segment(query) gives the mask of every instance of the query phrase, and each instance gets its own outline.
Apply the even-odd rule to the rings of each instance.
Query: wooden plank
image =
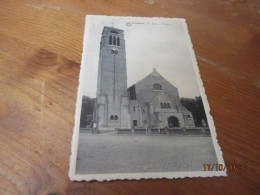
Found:
[[[122,1],[116,0],[92,1],[88,0],[78,1],[63,1],[59,0],[49,1],[15,1],[1,0],[0,5],[0,146],[0,192],[4,194],[136,194],[211,193],[223,194],[237,193],[256,194],[260,192],[259,160],[259,102],[260,72],[258,64],[259,25],[258,21],[259,5],[258,1],[242,1],[238,0],[222,1],[209,1],[145,0]],[[226,164],[243,164],[244,170],[238,171],[228,171],[229,176],[225,178],[206,178],[167,180],[115,181],[101,183],[97,182],[70,182],[68,176],[71,138],[74,121],[74,114],[82,48],[85,14],[163,17],[182,17],[186,18],[206,91],[217,130],[219,143],[222,148]]]

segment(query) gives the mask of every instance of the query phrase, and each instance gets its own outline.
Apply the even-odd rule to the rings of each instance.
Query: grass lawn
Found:
[[[76,174],[91,174],[114,173],[127,173],[150,172],[167,172],[190,171],[203,171],[203,164],[217,164],[217,160],[212,142],[211,137],[187,136],[151,135],[129,135],[107,134],[92,134],[80,133],[76,170]]]

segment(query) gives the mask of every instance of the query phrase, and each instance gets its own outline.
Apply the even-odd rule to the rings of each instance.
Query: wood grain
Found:
[[[135,0],[131,1],[109,0],[94,1],[82,0],[50,1],[22,0],[18,1],[0,0],[0,157],[0,194],[155,194],[259,194],[260,190],[259,127],[259,120],[260,116],[259,105],[260,72],[259,67],[259,2],[252,0],[207,1],[199,0],[195,1],[159,0],[149,1]],[[181,17],[186,18],[206,91],[217,130],[219,143],[222,149],[226,163],[233,164],[243,164],[245,170],[239,171],[228,171],[228,177],[167,180],[115,181],[102,183],[98,182],[70,182],[68,176],[71,138],[74,121],[74,115],[80,65],[84,24],[84,18],[86,14],[162,17]]]

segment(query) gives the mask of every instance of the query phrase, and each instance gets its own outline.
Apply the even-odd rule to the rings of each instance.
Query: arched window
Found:
[[[167,108],[167,104],[165,103],[163,104],[164,108]]]
[[[163,108],[164,108],[164,107],[163,103],[160,103],[160,107]]]
[[[187,117],[189,120],[191,118],[189,114],[188,113]]]
[[[116,38],[117,37],[113,36],[113,45],[116,45]]]
[[[112,45],[112,36],[109,36],[109,45]]]
[[[168,102],[167,104],[167,108],[171,108],[171,106]]]
[[[118,120],[118,116],[116,114],[114,118],[116,120]]]
[[[135,113],[135,106],[133,106],[133,110]]]
[[[114,120],[114,116],[112,114],[110,117],[110,120]]]
[[[117,46],[120,46],[120,39],[121,38],[117,37]]]
[[[153,89],[158,90],[162,90],[162,86],[160,84],[156,83],[154,84],[153,85]]]

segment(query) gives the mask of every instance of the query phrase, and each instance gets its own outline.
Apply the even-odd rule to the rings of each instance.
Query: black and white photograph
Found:
[[[221,150],[217,142],[217,137],[213,119],[210,114],[210,109],[200,75],[185,19],[173,18],[152,18],[130,17],[100,16],[87,16],[84,36],[83,49],[75,117],[69,175],[71,180],[84,180],[89,181],[93,180],[104,181],[120,179],[134,179],[169,178],[226,176],[226,171],[206,170],[205,166],[209,164],[213,165],[224,164]]]

